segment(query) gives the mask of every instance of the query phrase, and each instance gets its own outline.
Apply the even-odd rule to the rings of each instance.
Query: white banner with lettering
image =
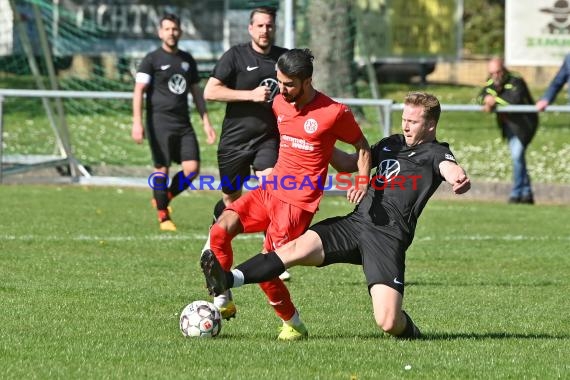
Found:
[[[13,16],[11,8],[8,0],[0,0],[0,56],[3,56],[12,54],[13,44]]]
[[[570,52],[570,1],[564,0],[506,0],[505,39],[505,56],[506,64],[510,66],[522,65],[531,66],[557,66],[561,64],[564,56]]]

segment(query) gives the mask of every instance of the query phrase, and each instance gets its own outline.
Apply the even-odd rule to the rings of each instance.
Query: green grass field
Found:
[[[501,203],[461,201],[431,201],[421,218],[414,243],[408,252],[405,306],[426,336],[420,341],[397,341],[383,334],[375,327],[361,267],[340,265],[323,268],[293,268],[289,288],[311,333],[308,341],[285,343],[276,341],[278,321],[257,286],[248,286],[235,290],[239,318],[223,324],[221,336],[214,339],[186,339],[178,332],[178,314],[189,301],[208,298],[197,260],[206,234],[211,209],[219,194],[212,192],[187,192],[173,202],[175,220],[180,230],[175,233],[160,233],[149,203],[150,191],[144,189],[67,186],[0,186],[0,364],[0,379],[38,378],[125,379],[313,379],[482,378],[570,378],[570,305],[569,206],[511,206]],[[235,239],[236,261],[241,261],[260,249],[261,236],[251,235]],[[342,197],[326,196],[316,220],[351,210]]]

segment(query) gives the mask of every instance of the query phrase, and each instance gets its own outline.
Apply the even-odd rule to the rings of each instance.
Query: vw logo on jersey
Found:
[[[279,89],[278,84],[276,80],[272,78],[267,78],[263,80],[262,80],[260,84],[260,86],[265,86],[269,88],[270,90],[270,94],[269,98],[266,102],[272,102],[275,96],[279,93]]]
[[[168,83],[168,87],[171,92],[178,95],[183,94],[186,90],[186,81],[184,77],[179,74],[175,74],[169,79]]]
[[[382,161],[381,161],[377,168],[376,179],[376,184],[382,185],[391,181],[395,177],[399,174],[400,170],[400,164],[398,160],[392,159],[387,159]]]
[[[311,134],[315,132],[318,128],[318,124],[317,121],[311,118],[312,119],[307,119],[304,124],[304,129],[306,133]]]

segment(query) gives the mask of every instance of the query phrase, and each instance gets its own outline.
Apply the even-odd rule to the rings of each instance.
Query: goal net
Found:
[[[224,25],[224,0],[169,1],[167,6],[162,2],[129,0],[120,2],[65,0],[0,0],[0,112],[2,120],[0,131],[2,166],[0,177],[46,167],[48,175],[69,174],[75,177],[88,175],[93,171],[99,175],[138,175],[151,169],[149,147],[134,144],[130,138],[131,120],[131,95],[134,83],[133,76],[143,56],[161,45],[156,33],[159,20],[166,13],[175,13],[181,18],[183,33],[179,46],[195,55],[204,77],[224,49],[224,31],[211,25]],[[215,167],[215,153],[203,155],[206,160],[203,164]],[[197,133],[201,133],[201,124],[192,111],[192,117]],[[60,96],[54,96],[53,90],[60,90]],[[48,96],[42,91],[51,91]]]

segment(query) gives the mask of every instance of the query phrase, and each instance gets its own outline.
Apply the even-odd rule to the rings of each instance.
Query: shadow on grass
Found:
[[[498,332],[496,333],[435,333],[434,334],[426,333],[422,336],[421,341],[439,341],[470,340],[492,340],[515,339],[544,340],[566,340],[570,339],[570,334],[529,334],[507,333]],[[341,333],[331,334],[310,334],[309,340],[327,340],[334,339],[345,340],[347,339],[352,340],[357,339],[372,340],[374,339],[399,341],[389,335],[380,333],[367,333],[366,334],[350,333],[350,335],[345,335]],[[242,340],[261,339],[276,340],[277,333],[274,336],[263,333],[254,335],[233,331],[225,335],[223,333],[215,339],[232,340]]]
[[[490,339],[494,340],[505,339],[527,339],[540,340],[538,339],[546,340],[559,339],[561,340],[570,339],[570,334],[525,334],[496,332],[496,333],[490,332],[492,333],[450,333],[424,334],[421,340],[486,340]]]

